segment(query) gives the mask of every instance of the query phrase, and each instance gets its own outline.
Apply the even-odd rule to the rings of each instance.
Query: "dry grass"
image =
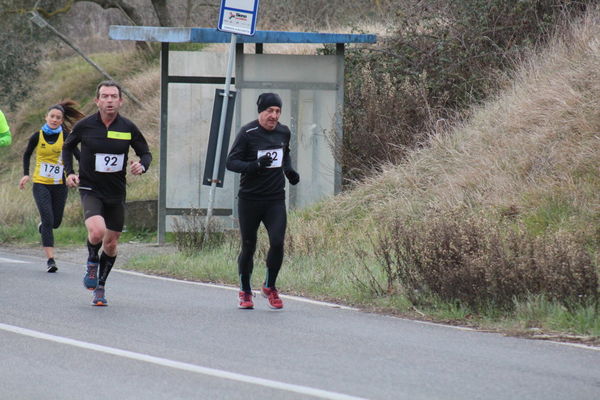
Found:
[[[558,197],[573,209],[573,229],[593,230],[593,226],[575,226],[597,223],[600,210],[600,183],[598,161],[600,157],[600,106],[600,12],[594,10],[580,23],[574,24],[554,41],[548,49],[541,51],[519,67],[511,87],[483,106],[470,110],[471,117],[460,125],[432,132],[426,147],[408,154],[407,160],[396,166],[388,166],[378,177],[358,185],[352,190],[326,202],[304,217],[311,223],[299,223],[292,232],[295,236],[311,236],[317,231],[329,232],[333,229],[351,230],[355,224],[375,228],[394,218],[418,219],[432,213],[460,209],[487,209],[493,211],[514,210],[523,218],[545,204],[546,199]],[[325,247],[337,247],[333,237]]]
[[[134,96],[142,102],[143,106],[142,108],[137,107],[130,99],[126,99],[123,109],[123,114],[128,116],[136,123],[147,139],[151,147],[158,146],[160,130],[160,66],[153,66],[142,73],[128,76],[122,81],[123,85],[128,88]]]

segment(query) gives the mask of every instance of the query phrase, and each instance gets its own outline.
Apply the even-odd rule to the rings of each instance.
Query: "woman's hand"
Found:
[[[22,190],[23,190],[26,184],[29,180],[30,179],[29,175],[25,175],[20,179],[19,184],[19,189]]]

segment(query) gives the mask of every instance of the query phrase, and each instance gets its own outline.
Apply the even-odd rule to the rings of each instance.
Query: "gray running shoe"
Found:
[[[83,278],[83,283],[85,287],[89,290],[93,290],[97,287],[98,283],[98,263],[89,261],[87,263],[87,271]]]
[[[105,291],[104,287],[97,287],[94,291],[94,296],[92,301],[92,305],[97,306],[108,306],[107,301],[105,297]]]

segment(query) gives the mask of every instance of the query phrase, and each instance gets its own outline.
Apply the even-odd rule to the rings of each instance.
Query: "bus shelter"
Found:
[[[288,207],[303,207],[339,192],[341,188],[341,168],[334,156],[334,147],[343,136],[344,64],[345,45],[351,43],[375,43],[376,35],[315,33],[268,31],[256,31],[254,36],[236,35],[235,60],[232,87],[236,92],[233,124],[229,142],[224,144],[229,149],[240,126],[257,118],[256,99],[262,92],[277,92],[283,99],[281,122],[292,130],[291,153],[294,166],[301,176],[300,184],[286,188]],[[172,51],[170,44],[175,43],[231,43],[231,34],[208,28],[188,28],[111,26],[109,32],[110,39],[161,42],[160,166],[157,228],[159,243],[164,243],[165,232],[173,231],[177,223],[189,215],[205,215],[210,187],[202,184],[215,91],[224,86],[227,54],[204,51]],[[216,191],[213,214],[226,227],[236,225],[236,196],[240,176],[227,171],[222,186]],[[264,43],[311,44],[336,45],[333,54],[311,55],[263,54]],[[252,53],[247,52],[249,44],[255,45]]]

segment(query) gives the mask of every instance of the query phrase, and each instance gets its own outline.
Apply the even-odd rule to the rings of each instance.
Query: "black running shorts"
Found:
[[[122,232],[124,224],[125,210],[125,206],[124,201],[116,202],[107,202],[94,195],[94,193],[87,190],[80,190],[80,195],[85,219],[98,215],[104,218],[107,229],[118,232]]]

